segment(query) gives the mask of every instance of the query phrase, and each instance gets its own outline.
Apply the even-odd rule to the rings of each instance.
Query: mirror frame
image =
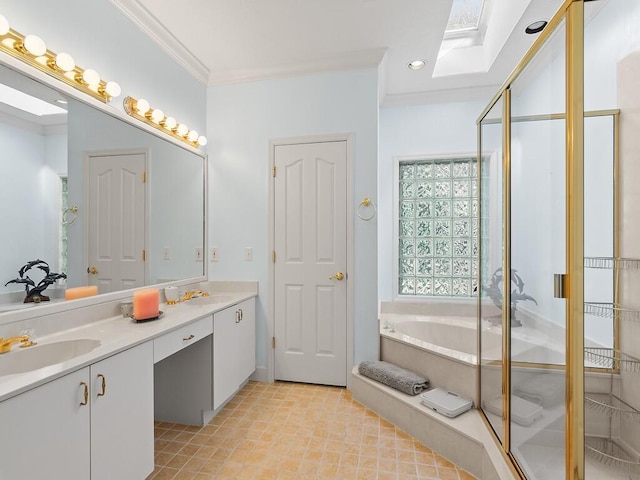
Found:
[[[203,275],[164,283],[151,284],[136,288],[100,294],[96,296],[77,299],[70,301],[58,302],[0,313],[0,325],[16,322],[82,308],[131,299],[133,292],[142,288],[162,288],[166,286],[184,286],[208,280],[208,158],[207,154],[176,139],[142,122],[137,121],[125,113],[123,106],[121,110],[113,106],[118,104],[118,100],[113,100],[114,105],[104,103],[28,65],[17,59],[4,54],[0,58],[0,65],[4,66],[58,91],[101,112],[143,131],[168,142],[200,157],[203,163]]]

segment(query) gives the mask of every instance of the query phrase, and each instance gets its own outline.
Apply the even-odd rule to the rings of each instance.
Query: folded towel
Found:
[[[429,379],[390,363],[382,361],[364,361],[359,364],[358,370],[360,374],[410,395],[416,395],[420,393],[429,386]]]
[[[565,385],[563,376],[551,373],[545,374],[536,375],[524,380],[514,388],[514,393],[527,400],[547,408],[556,405],[565,401]]]

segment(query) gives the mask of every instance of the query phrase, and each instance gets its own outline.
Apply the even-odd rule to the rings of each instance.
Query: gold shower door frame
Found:
[[[511,86],[559,26],[565,21],[566,36],[565,40],[566,56],[565,72],[566,146],[566,256],[565,275],[563,279],[566,303],[566,347],[565,462],[566,480],[584,480],[585,463],[584,457],[584,225],[584,0],[566,0],[477,120],[478,134],[478,182],[482,199],[482,136],[481,129],[483,120],[498,101],[503,100],[502,132],[503,142],[502,172],[503,226],[503,251],[502,266],[503,272],[510,272],[511,232],[510,174],[511,162]],[[511,369],[510,346],[510,328],[510,308],[502,308],[502,381],[503,393],[502,442],[498,438],[481,408],[482,416],[515,473],[521,478],[527,478],[511,452],[510,423],[510,377]],[[502,305],[510,305],[511,288],[509,275],[504,275]],[[481,359],[481,304],[482,296],[478,294],[478,358]],[[478,388],[481,399],[481,362],[479,362]]]

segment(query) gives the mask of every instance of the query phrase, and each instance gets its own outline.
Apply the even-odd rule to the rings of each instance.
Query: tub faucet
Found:
[[[10,352],[13,344],[20,342],[22,343],[21,347],[26,347],[36,344],[31,341],[29,335],[22,335],[20,336],[12,337],[5,339],[0,338],[0,354]]]

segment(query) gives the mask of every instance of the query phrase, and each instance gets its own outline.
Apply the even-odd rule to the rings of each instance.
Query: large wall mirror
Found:
[[[90,105],[81,102],[0,64],[0,148],[3,172],[0,176],[0,198],[3,214],[0,241],[0,313],[24,308],[25,284],[6,283],[20,277],[19,270],[29,261],[40,259],[49,265],[50,272],[65,273],[67,277],[48,287],[45,293],[54,299],[64,297],[64,288],[96,284],[100,294],[148,285],[187,279],[201,279],[205,274],[204,252],[205,224],[205,157],[137,127]],[[37,265],[22,275],[29,276],[37,283],[45,274]]]

